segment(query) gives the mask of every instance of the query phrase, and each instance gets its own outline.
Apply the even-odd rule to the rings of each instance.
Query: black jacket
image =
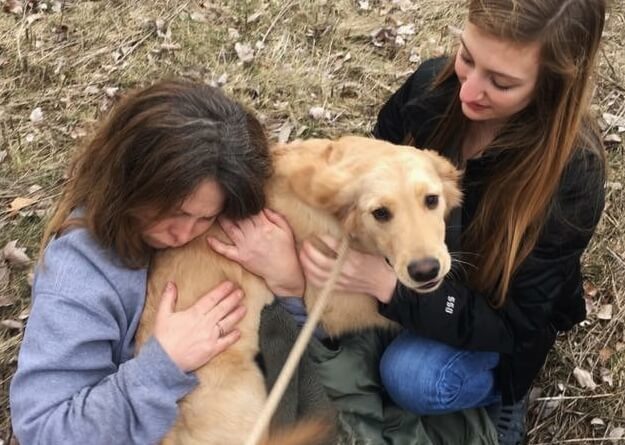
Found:
[[[594,231],[604,205],[604,161],[596,154],[580,147],[564,172],[537,244],[513,277],[504,306],[497,310],[488,304],[488,297],[473,290],[464,283],[447,277],[439,289],[431,293],[419,294],[398,283],[392,300],[386,305],[380,305],[380,313],[418,334],[467,350],[497,351],[502,356],[497,371],[497,380],[505,403],[516,401],[524,396],[542,366],[558,332],[568,330],[586,317],[580,269],[580,258]],[[386,103],[379,114],[373,136],[395,143],[403,143],[407,135],[413,135],[416,147],[422,147],[457,89],[458,80],[454,77],[438,88],[429,91],[432,80],[445,63],[446,59],[433,59],[425,62]],[[495,169],[505,153],[485,153],[482,157],[470,160],[465,164],[462,185],[464,196],[464,205],[451,215],[452,223],[448,223],[446,242],[451,252],[461,249],[460,234],[471,222],[483,193],[485,174]],[[450,147],[442,154],[453,160],[457,159],[458,147]]]

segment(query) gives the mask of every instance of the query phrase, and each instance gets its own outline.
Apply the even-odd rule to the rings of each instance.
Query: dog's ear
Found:
[[[446,214],[461,203],[462,199],[462,193],[460,189],[460,179],[463,173],[455,167],[451,162],[436,152],[431,150],[422,150],[431,160],[443,184],[443,192],[446,204]]]
[[[282,162],[277,168],[286,176],[293,192],[302,200],[312,206],[326,210],[340,217],[347,214],[347,208],[353,203],[355,186],[357,179],[354,172],[355,164],[347,161],[339,144],[329,140],[294,141],[295,146],[291,145],[292,152],[288,155],[290,159],[288,163]]]

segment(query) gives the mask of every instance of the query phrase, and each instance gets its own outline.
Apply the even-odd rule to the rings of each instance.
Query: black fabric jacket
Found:
[[[418,334],[467,350],[497,351],[502,356],[497,371],[497,381],[505,403],[515,402],[524,396],[542,366],[558,332],[568,330],[586,317],[580,269],[580,257],[587,246],[597,224],[604,205],[604,166],[600,156],[580,147],[564,172],[537,244],[513,277],[504,307],[493,309],[488,303],[489,297],[474,291],[464,283],[448,277],[437,291],[420,295],[398,282],[393,298],[387,305],[380,305],[380,313]],[[452,96],[457,90],[457,78],[452,78],[436,89],[429,89],[431,82],[446,62],[445,58],[427,60],[382,107],[373,133],[375,137],[395,143],[403,143],[407,135],[412,135],[417,147],[422,147],[444,112]],[[446,242],[451,252],[461,250],[460,235],[471,222],[484,191],[483,177],[497,166],[505,152],[492,154],[487,152],[482,157],[470,160],[465,164],[462,185],[464,196],[462,208],[452,213],[447,227]],[[456,163],[458,147],[450,147],[443,154]]]

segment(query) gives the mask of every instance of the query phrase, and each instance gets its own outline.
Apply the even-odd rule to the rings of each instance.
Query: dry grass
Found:
[[[68,156],[118,94],[158,78],[178,76],[211,83],[222,83],[225,90],[256,110],[273,137],[289,134],[290,138],[368,132],[382,102],[417,65],[417,61],[452,49],[453,37],[447,26],[461,26],[462,2],[451,0],[369,0],[370,10],[361,9],[357,0],[189,1],[29,1],[40,9],[17,14],[0,13],[0,247],[15,239],[35,258],[44,216],[60,189]],[[611,142],[609,155],[611,167],[607,209],[594,242],[585,258],[585,269],[590,285],[589,299],[595,305],[588,322],[561,338],[537,384],[542,392],[532,404],[530,443],[606,443],[614,428],[625,427],[625,337],[625,244],[625,212],[622,185],[624,178],[623,144]],[[619,0],[612,6],[598,78],[597,111],[625,116],[625,5]],[[10,438],[7,392],[23,330],[0,325],[0,442]],[[10,282],[4,287],[0,279],[0,321],[25,319],[29,301],[28,270],[11,268]],[[405,45],[397,46],[393,39],[373,42],[372,33],[384,27],[394,31],[401,24],[415,24],[415,35],[405,35]],[[233,48],[236,42],[261,43],[251,63],[242,64]],[[572,374],[575,366],[591,371],[599,387],[595,390],[582,389]],[[7,210],[16,197],[32,197],[35,203],[14,215]],[[610,320],[599,320],[596,309],[611,303],[614,312]],[[314,120],[308,113],[312,106],[323,107],[328,115]],[[29,117],[37,106],[43,111],[43,121],[34,124]],[[616,134],[619,128],[606,128],[606,134]],[[4,0],[6,6],[17,2]]]

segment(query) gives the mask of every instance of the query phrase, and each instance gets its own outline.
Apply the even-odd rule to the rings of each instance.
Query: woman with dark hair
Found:
[[[229,282],[220,284],[187,310],[175,312],[176,286],[170,282],[164,291],[152,336],[135,357],[134,340],[146,294],[147,269],[152,254],[159,249],[184,245],[207,230],[220,214],[236,221],[261,212],[264,205],[264,185],[272,170],[266,137],[258,120],[248,111],[216,89],[203,85],[176,81],[159,83],[126,97],[116,107],[72,165],[72,173],[43,237],[41,260],[36,272],[32,291],[33,303],[10,392],[12,421],[16,437],[22,444],[60,444],[157,443],[172,426],[177,414],[177,402],[198,384],[193,372],[238,340],[237,324],[245,314],[241,291]],[[302,294],[303,279],[291,235],[272,240],[283,254],[259,258],[266,267],[261,274],[275,293]],[[267,211],[267,218],[280,223],[280,217]]]
[[[435,149],[464,169],[464,205],[448,221],[447,245],[466,270],[456,270],[433,292],[420,294],[401,285],[384,259],[351,252],[338,283],[341,289],[370,293],[380,301],[380,313],[400,323],[406,330],[387,347],[380,364],[381,380],[392,399],[401,407],[419,414],[438,414],[481,406],[489,407],[503,445],[522,442],[527,393],[560,331],[567,331],[586,317],[579,260],[598,222],[604,204],[605,154],[589,108],[593,75],[605,18],[606,0],[468,0],[468,16],[455,57],[425,61],[381,109],[373,136],[393,142]],[[308,280],[317,285],[326,281],[335,262],[307,243],[299,255]]]

